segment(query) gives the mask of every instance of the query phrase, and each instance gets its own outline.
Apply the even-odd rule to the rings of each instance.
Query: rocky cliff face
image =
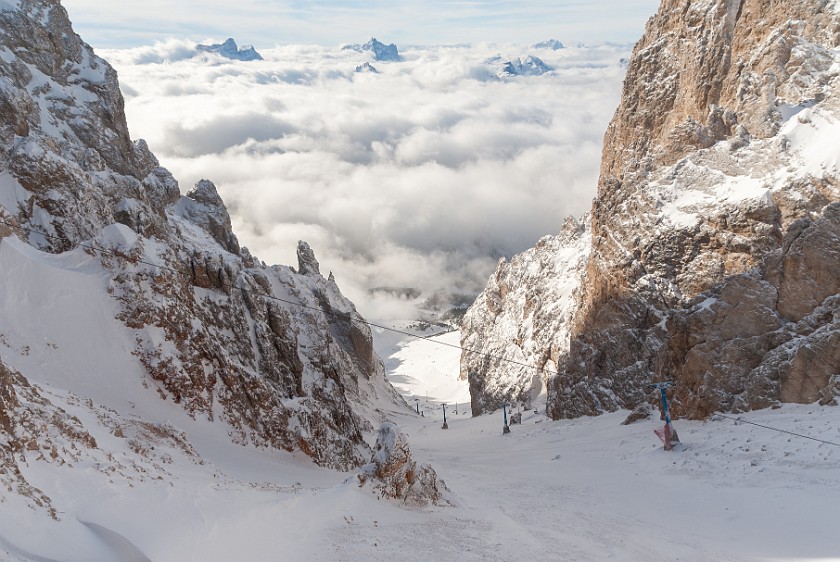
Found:
[[[840,134],[840,14],[836,3],[819,0],[769,3],[749,0],[665,0],[635,50],[628,69],[621,104],[606,134],[598,193],[592,208],[591,244],[582,291],[575,301],[567,354],[559,358],[559,374],[549,382],[549,413],[555,417],[577,416],[632,406],[649,398],[644,383],[663,378],[677,381],[675,413],[699,418],[713,411],[761,408],[783,401],[831,401],[837,389],[839,324],[837,319],[838,259],[837,203],[840,198],[837,139]],[[540,323],[533,331],[555,330],[549,323]],[[486,379],[495,380],[492,370],[482,371]],[[541,276],[553,275],[543,267]]]
[[[559,235],[543,237],[533,249],[516,256],[509,262],[502,259],[484,291],[466,313],[463,320],[461,345],[465,349],[461,361],[461,378],[469,381],[473,415],[499,408],[504,400],[521,402],[528,404],[543,392],[561,360],[568,352],[569,338],[580,293],[590,244],[590,222],[587,216],[580,222],[570,217]],[[467,350],[476,350],[482,353],[471,353]]]
[[[38,366],[54,355],[67,354],[67,373],[83,368],[70,365],[72,351],[47,341],[26,313],[26,303],[65,302],[67,289],[42,279],[30,286],[18,274],[36,262],[49,264],[47,276],[77,279],[79,270],[96,279],[116,312],[115,329],[131,344],[125,349],[103,349],[94,328],[87,341],[78,333],[85,354],[107,356],[139,368],[147,392],[184,409],[192,418],[213,421],[236,442],[305,453],[322,466],[347,469],[364,464],[368,450],[361,433],[372,428],[377,403],[401,403],[401,399],[386,381],[368,327],[331,278],[321,276],[313,251],[303,242],[298,249],[299,269],[264,265],[239,246],[223,203],[211,181],[201,181],[183,198],[174,177],[160,165],[143,142],[130,140],[115,71],[73,32],[66,13],[57,0],[20,0],[0,4],[0,262],[4,313],[0,323],[0,422],[8,438],[0,442],[5,488],[27,488],[17,464],[35,457],[59,460],[70,453],[51,446],[51,434],[63,439],[74,458],[98,447],[80,422],[65,412],[66,397],[50,400],[39,395],[38,382],[63,385],[62,374]],[[93,370],[91,380],[119,377]],[[84,318],[68,320],[67,330],[74,331]],[[97,396],[118,396],[99,386]],[[38,426],[54,428],[38,437]],[[94,410],[112,405],[89,402]],[[48,257],[66,251],[66,260]],[[15,323],[11,318],[18,313],[26,320]],[[37,504],[47,502],[32,491]],[[85,405],[86,396],[71,399]]]

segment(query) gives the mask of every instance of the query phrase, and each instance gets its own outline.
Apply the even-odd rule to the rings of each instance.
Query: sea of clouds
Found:
[[[240,242],[265,262],[296,265],[296,241],[305,239],[314,249],[325,274],[332,271],[342,289],[366,316],[380,319],[413,317],[420,302],[437,292],[475,294],[482,289],[498,260],[530,248],[542,235],[557,233],[565,217],[588,211],[595,192],[603,134],[619,100],[625,69],[619,61],[630,54],[630,45],[575,46],[557,50],[508,45],[401,47],[402,62],[375,62],[368,53],[317,46],[283,46],[261,51],[265,61],[233,62],[212,54],[196,55],[195,42],[170,40],[152,46],[99,52],[119,71],[131,136],[146,139],[162,163],[174,173],[185,193],[200,178],[212,179],[227,204]],[[543,76],[498,77],[500,62],[531,54],[555,69]],[[410,287],[421,292],[420,298],[398,298],[375,287]],[[355,72],[363,62],[370,62],[379,72]]]

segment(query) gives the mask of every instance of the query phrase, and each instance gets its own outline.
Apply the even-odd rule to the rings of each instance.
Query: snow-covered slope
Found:
[[[266,266],[238,244],[226,209],[212,182],[202,180],[182,198],[177,182],[157,161],[142,141],[131,142],[115,72],[73,32],[65,11],[57,0],[23,0],[0,11],[0,344],[0,424],[4,430],[0,444],[1,501],[33,507],[38,515],[60,519],[81,496],[64,490],[68,468],[86,472],[87,486],[112,485],[115,490],[153,479],[171,486],[180,478],[167,465],[192,466],[208,477],[211,451],[258,447],[279,456],[296,451],[294,462],[348,470],[370,459],[366,436],[382,418],[380,408],[407,408],[386,380],[381,360],[374,352],[370,330],[331,277],[322,277],[313,251],[303,241],[298,246],[298,267]],[[8,533],[4,517],[3,540],[14,540]]]
[[[621,103],[606,134],[598,193],[591,214],[591,240],[584,284],[574,303],[568,349],[553,353],[552,324],[523,322],[520,332],[533,334],[515,345],[556,361],[560,372],[549,383],[550,415],[565,417],[609,411],[648,400],[645,384],[663,378],[677,381],[675,413],[701,418],[716,410],[740,411],[788,402],[833,402],[838,390],[840,355],[840,220],[840,147],[840,51],[837,44],[838,13],[821,0],[802,0],[771,5],[753,0],[727,1],[665,0],[636,48],[629,66]],[[527,378],[528,368],[479,366],[465,353],[461,363],[483,381],[473,402],[495,404],[518,395],[507,381]],[[489,352],[511,345],[509,323],[496,324],[486,310],[487,294],[493,292],[493,279],[471,316],[485,319],[463,336],[479,349]],[[553,302],[558,298],[547,288],[569,279],[531,259],[535,274],[521,289],[533,301]],[[497,308],[516,307],[504,300]]]
[[[29,509],[13,495],[1,506],[0,559],[14,562],[50,559],[63,562],[149,561],[424,560],[457,557],[465,560],[597,561],[602,559],[705,562],[709,560],[834,560],[838,551],[834,515],[840,478],[836,469],[840,447],[781,433],[739,421],[677,421],[682,446],[666,453],[652,430],[662,425],[653,419],[622,426],[626,411],[596,417],[554,421],[525,411],[522,425],[513,425],[510,435],[502,436],[502,413],[473,417],[455,414],[449,406],[448,430],[441,430],[441,405],[421,402],[424,418],[405,411],[391,415],[410,439],[412,456],[417,463],[431,463],[450,491],[448,504],[408,510],[404,503],[379,499],[377,491],[360,486],[357,477],[317,468],[299,458],[239,447],[215,438],[210,425],[199,431],[186,415],[172,417],[171,423],[189,429],[201,461],[180,448],[176,437],[144,452],[170,473],[163,481],[149,477],[150,460],[137,467],[124,466],[126,457],[137,458],[126,443],[135,442],[140,430],[131,428],[133,440],[118,437],[101,428],[93,435],[101,446],[115,451],[112,459],[102,459],[111,479],[102,481],[92,462],[72,462],[50,470],[33,461],[29,472],[35,484],[47,490],[61,508],[60,521],[45,524],[40,512]],[[788,404],[779,409],[744,414],[743,420],[837,443],[840,409]],[[416,341],[400,346],[413,359],[417,375],[432,371],[441,356],[428,341]],[[67,404],[67,411],[93,427],[88,410]],[[440,370],[440,377],[457,377],[457,364],[450,371]],[[139,428],[142,431],[164,431],[166,428]]]

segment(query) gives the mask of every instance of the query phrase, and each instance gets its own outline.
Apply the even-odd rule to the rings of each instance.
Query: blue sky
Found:
[[[493,42],[532,43],[551,38],[567,42],[634,42],[640,37],[645,22],[656,10],[660,0],[434,0],[426,2],[367,0],[239,0],[235,2],[211,0],[122,0],[116,3],[97,0],[63,0],[76,29],[93,47],[108,48],[139,46],[170,38],[185,38],[199,41],[210,38],[221,39],[231,36],[241,43],[251,43],[259,47],[270,47],[277,44],[307,43],[329,45],[361,41],[371,36],[398,44],[425,44]]]

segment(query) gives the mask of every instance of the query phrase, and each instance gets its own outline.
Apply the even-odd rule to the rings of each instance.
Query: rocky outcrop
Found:
[[[383,423],[380,428],[370,463],[362,467],[357,476],[360,487],[370,487],[381,498],[394,499],[413,506],[433,505],[446,500],[445,494],[448,490],[443,482],[437,478],[437,474],[430,465],[419,465],[412,459],[407,438],[400,430],[398,426],[392,423]]]
[[[144,142],[130,140],[115,71],[73,32],[66,13],[57,0],[20,0],[14,9],[0,11],[0,139],[0,239],[17,236],[38,250],[55,253],[76,249],[96,261],[111,298],[118,304],[118,316],[135,347],[124,351],[149,376],[144,384],[197,419],[213,421],[236,442],[306,453],[319,465],[347,470],[360,466],[366,459],[363,432],[380,420],[375,404],[403,402],[386,380],[382,363],[372,350],[370,330],[333,280],[322,277],[312,249],[302,243],[300,273],[283,266],[266,267],[237,242],[226,207],[212,182],[203,180],[182,198],[176,179],[158,163]],[[3,404],[10,424],[26,415]],[[36,384],[38,379],[21,367],[21,375]],[[15,326],[3,326],[15,338]],[[90,341],[89,349],[98,350],[98,342]]]
[[[231,220],[227,210],[213,183],[207,180],[200,180],[179,202],[179,211],[182,216],[194,224],[200,227],[210,234],[214,240],[228,252],[235,254],[240,254],[240,247],[237,239],[232,230]]]
[[[664,0],[630,60],[620,106],[606,133],[598,194],[593,204],[591,246],[567,351],[558,361],[559,375],[549,383],[549,413],[557,419],[631,407],[651,399],[644,384],[662,378],[678,381],[673,413],[701,418],[716,410],[740,410],[765,407],[783,401],[833,401],[837,361],[831,344],[840,330],[836,318],[836,203],[840,198],[836,137],[840,132],[839,78],[840,14],[833,2],[806,0],[769,4],[755,0]],[[481,375],[495,381],[495,372],[484,370]]]
[[[298,268],[298,272],[302,275],[310,275],[308,274],[320,275],[320,266],[311,247],[305,241],[299,241],[297,246]]]
[[[580,221],[568,218],[560,235],[543,237],[534,248],[514,257],[508,262],[502,259],[487,286],[468,310],[462,322],[462,353],[460,377],[469,381],[472,413],[476,415],[500,408],[505,401],[526,403],[527,408],[546,389],[546,385],[557,370],[560,359],[568,353],[570,337],[589,250],[590,234],[589,216]]]
[[[716,1],[664,0],[657,14],[648,22],[645,34],[635,48],[626,78],[621,105],[606,133],[599,187],[599,201],[606,202],[622,192],[611,187],[616,182],[645,181],[646,174],[658,166],[671,164],[690,153],[738,135],[746,135],[754,139],[768,139],[778,132],[785,117],[783,106],[819,101],[825,96],[837,41],[837,14],[825,0],[798,0],[770,5],[759,0]]]
[[[833,402],[836,389],[835,376],[840,365],[840,320],[838,275],[840,266],[840,216],[840,202],[826,208],[820,219],[800,221],[787,234],[782,248],[772,253],[758,271],[730,277],[714,290],[706,294],[706,300],[692,308],[672,311],[667,324],[667,343],[656,357],[665,369],[675,373],[681,385],[676,394],[684,416],[703,417],[716,410],[740,411],[770,406],[780,402]]]
[[[96,441],[83,427],[78,419],[69,415],[40,394],[20,373],[8,368],[4,363],[0,362],[0,480],[3,490],[23,496],[31,507],[47,509],[51,517],[58,519],[58,515],[49,498],[39,489],[31,485],[23,475],[20,466],[30,461],[40,461],[58,464],[72,463],[80,459],[86,450],[96,447]],[[5,495],[0,491],[0,502]]]
[[[187,435],[169,423],[150,423],[131,413],[124,416],[113,410],[94,404],[88,399],[51,389],[40,389],[20,373],[0,361],[0,487],[0,503],[10,510],[25,506],[34,510],[42,510],[55,521],[67,517],[48,495],[30,482],[34,469],[36,478],[45,483],[41,470],[70,471],[82,466],[85,472],[100,472],[111,486],[117,480],[129,487],[148,481],[173,480],[170,470],[176,455],[194,464],[206,464],[191,445]],[[88,430],[86,424],[94,426],[107,445],[102,445]],[[83,412],[86,423],[70,412]],[[0,344],[5,344],[4,335],[0,333]]]

